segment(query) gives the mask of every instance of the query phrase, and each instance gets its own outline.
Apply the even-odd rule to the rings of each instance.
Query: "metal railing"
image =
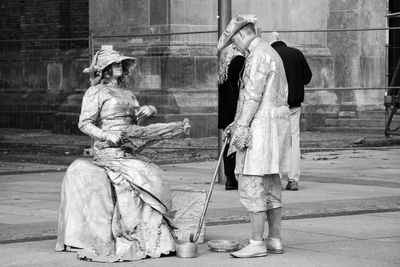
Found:
[[[300,50],[309,47],[315,47],[315,43],[309,41],[310,39],[325,40],[325,48],[329,49],[330,56],[336,61],[346,62],[353,67],[346,69],[348,73],[341,72],[340,68],[346,68],[345,64],[338,66],[333,65],[334,75],[344,74],[351,78],[346,80],[346,77],[333,77],[332,83],[328,86],[322,87],[317,84],[312,84],[305,89],[307,93],[319,94],[324,91],[335,94],[339,100],[337,104],[347,104],[352,103],[356,106],[364,103],[367,108],[382,110],[382,114],[385,119],[379,119],[379,115],[374,115],[376,121],[381,120],[382,123],[375,126],[383,128],[381,132],[388,136],[400,128],[399,126],[390,130],[390,123],[400,103],[396,102],[391,95],[398,94],[400,87],[400,83],[396,81],[396,76],[399,71],[400,49],[400,43],[398,40],[400,36],[400,27],[396,26],[390,27],[333,29],[316,29],[280,30],[259,30],[260,35],[267,35],[272,32],[278,32],[285,37],[297,44]],[[357,118],[357,114],[343,119],[348,121],[341,122],[332,118],[327,120],[328,126],[348,126],[352,118]],[[338,40],[346,43],[341,51],[333,45],[338,44]],[[352,43],[347,40],[340,40],[342,34],[352,39]],[[356,52],[351,54],[347,53],[346,48]],[[358,109],[350,111],[359,112],[358,108],[362,111],[363,107],[356,107]],[[347,112],[345,116],[349,116],[349,109],[343,109]],[[398,14],[389,14],[388,17],[398,16]],[[356,122],[356,125],[363,126],[362,122]],[[368,98],[376,99],[374,104]],[[317,43],[317,47],[321,47],[321,43]],[[371,123],[364,123],[370,127]],[[353,63],[359,61],[359,65]],[[359,80],[353,78],[357,76]],[[314,103],[318,105],[322,103]]]
[[[113,44],[116,49],[124,50],[129,47],[135,49],[138,54],[142,51],[141,48],[151,46],[159,46],[157,47],[176,45],[174,46],[185,45],[192,45],[215,46],[218,35],[218,31],[214,30],[207,31],[187,31],[163,33],[140,34],[118,35],[98,35],[90,34],[90,54],[92,55],[104,44]],[[163,54],[164,50],[157,50],[153,51],[146,51],[146,55],[152,55]]]
[[[54,115],[58,110],[58,106],[63,98],[77,88],[82,88],[87,87],[87,82],[82,78],[78,69],[80,66],[87,65],[89,56],[88,49],[89,38],[60,38],[58,39],[32,39],[10,40],[0,40],[0,120],[0,127],[7,128],[23,128],[52,129],[54,126]]]
[[[389,58],[390,51],[397,50],[400,52],[400,46],[396,46],[390,45],[386,35],[385,42],[381,43],[381,47],[375,47],[376,50],[381,50],[385,63],[385,82],[380,85],[376,86],[343,86],[321,87],[315,86],[306,88],[306,92],[339,90],[344,91],[358,91],[379,90],[383,90],[396,89],[400,87],[396,86],[389,86],[391,76],[397,68],[394,66],[389,66]],[[258,29],[259,34],[263,36],[273,32],[279,32],[282,36],[306,33],[320,34],[337,33],[347,33],[351,32],[358,33],[381,32],[385,32],[385,35],[390,31],[394,32],[395,34],[400,35],[400,27],[376,27],[372,28],[344,28],[322,29],[302,29],[290,30],[284,29],[264,30]],[[298,45],[300,50],[305,46],[310,45],[310,46],[314,45],[311,43],[305,44],[307,45],[297,43],[295,46]],[[313,38],[312,34],[309,38]]]
[[[10,121],[1,124],[2,127],[25,127],[22,122],[19,126],[11,123],[16,118],[25,121],[19,114],[26,114],[26,110],[36,109],[53,114],[59,108],[44,101],[50,92],[63,91],[67,94],[77,88],[86,88],[88,84],[87,78],[80,73],[83,67],[87,66],[91,56],[104,44],[111,44],[116,49],[137,57],[178,56],[203,56],[214,57],[217,65],[217,55],[215,46],[219,36],[216,30],[206,31],[189,31],[162,33],[122,35],[91,35],[87,38],[65,39],[37,39],[15,40],[0,40],[0,48],[2,52],[0,56],[0,93],[10,93],[6,102],[1,104],[2,118],[10,116],[2,121]],[[320,29],[275,30],[258,30],[262,37],[267,37],[268,32],[277,31],[291,45],[297,46],[301,49],[306,49],[311,53],[308,57],[312,60],[314,50],[323,49],[327,51],[337,49],[329,46],[327,35],[332,34],[336,36],[352,34],[358,38],[375,38],[382,40],[366,47],[360,46],[353,49],[362,49],[371,73],[363,73],[365,81],[357,80],[361,74],[352,75],[348,81],[341,83],[336,76],[324,83],[313,83],[305,89],[307,93],[315,93],[326,91],[356,92],[379,91],[383,99],[383,91],[399,88],[397,85],[390,87],[389,82],[396,67],[394,62],[395,58],[389,59],[390,55],[400,55],[400,45],[389,44],[388,31],[395,35],[400,34],[400,27],[378,27],[374,28]],[[317,70],[321,68],[326,68],[334,71],[335,54],[331,54],[325,58],[331,57],[330,66],[320,65]],[[142,83],[143,87],[155,88],[155,83],[151,79]],[[59,84],[58,75],[68,73],[73,76],[65,77]],[[379,81],[368,80],[368,75],[379,76]],[[38,123],[44,119],[29,119],[37,123],[27,123],[36,127]],[[354,62],[360,62],[360,52],[354,58]],[[361,73],[368,67],[358,66],[358,71]],[[320,73],[315,72],[315,79],[321,78]],[[374,58],[380,60],[368,62]],[[164,73],[159,73],[161,80]],[[151,65],[145,67],[152,69]]]

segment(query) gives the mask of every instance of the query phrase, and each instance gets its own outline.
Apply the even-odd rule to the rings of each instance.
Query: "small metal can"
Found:
[[[176,253],[177,257],[184,258],[192,258],[197,257],[198,249],[198,245],[195,243],[183,241],[177,241],[176,246]]]

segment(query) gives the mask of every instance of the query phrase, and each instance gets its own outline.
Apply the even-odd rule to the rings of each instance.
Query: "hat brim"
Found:
[[[232,39],[233,35],[237,33],[237,30],[235,33],[227,35],[225,32],[221,35],[218,42],[217,47],[218,50],[221,51],[232,43],[231,37]]]
[[[254,23],[249,22],[242,25],[241,25],[233,30],[228,34],[225,31],[220,37],[217,45],[217,49],[220,51],[222,50],[232,43],[232,37],[243,28],[248,25],[250,24],[254,25]]]
[[[109,66],[114,63],[118,63],[122,62],[123,64],[123,71],[126,72],[136,67],[137,63],[137,59],[133,57],[130,57],[121,55],[116,58],[111,59],[105,64],[100,68],[94,64],[95,60],[94,58],[91,65],[91,66],[83,70],[83,73],[91,73],[94,75],[98,75],[103,72],[103,70]]]
[[[251,14],[245,14],[241,15],[238,15],[230,21],[225,30],[220,37],[218,41],[217,48],[220,51],[230,44],[231,42],[232,44],[232,37],[239,31],[244,27],[250,24],[255,25],[257,21],[257,17],[255,15]]]
[[[137,66],[137,59],[132,57],[122,56],[115,60],[114,60],[103,67],[104,68],[100,70],[98,70],[102,72],[103,70],[112,64],[117,63],[122,63],[124,72],[128,72],[133,69]]]

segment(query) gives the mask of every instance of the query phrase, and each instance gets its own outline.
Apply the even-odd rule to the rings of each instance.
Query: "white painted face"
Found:
[[[122,76],[123,74],[122,64],[121,62],[119,63],[113,63],[111,66],[112,74],[113,78],[118,78]]]
[[[240,50],[243,52],[244,50],[245,52],[246,46],[244,40],[244,35],[240,32],[242,31],[238,31],[236,34],[231,37],[231,40],[234,45]]]
[[[243,50],[239,50],[241,49],[237,47],[235,43],[232,43],[232,48],[234,51],[238,51],[240,52]]]

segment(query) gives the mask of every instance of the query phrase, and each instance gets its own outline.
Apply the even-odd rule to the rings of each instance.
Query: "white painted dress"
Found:
[[[183,122],[157,124],[147,127],[140,127],[136,125],[136,116],[140,107],[136,97],[131,91],[110,85],[100,84],[88,89],[83,99],[82,108],[78,127],[85,133],[95,138],[93,164],[90,160],[79,159],[72,163],[65,175],[62,186],[58,225],[58,239],[55,251],[62,251],[70,247],[77,248],[79,257],[95,261],[110,262],[129,260],[138,260],[149,256],[154,258],[175,251],[175,243],[172,220],[168,215],[171,200],[169,186],[162,180],[162,171],[159,167],[138,155],[133,151],[110,145],[107,141],[101,139],[105,132],[125,132],[133,134],[140,132],[136,137],[140,137],[144,134],[152,135],[183,132]]]

